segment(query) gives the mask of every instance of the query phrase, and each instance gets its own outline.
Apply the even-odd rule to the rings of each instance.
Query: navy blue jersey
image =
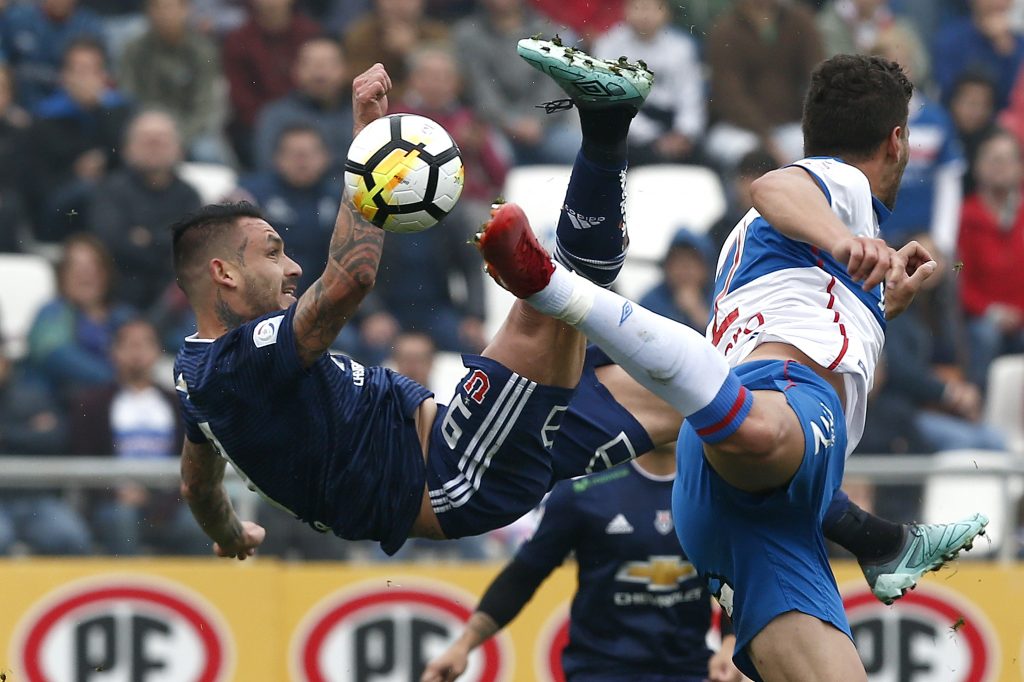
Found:
[[[598,379],[594,370],[614,362],[596,346],[590,345],[587,349],[582,375],[574,396],[562,418],[551,449],[552,465],[552,486],[557,481],[609,469],[652,450],[654,446],[643,426],[618,402]]]
[[[418,513],[425,487],[425,465],[413,418],[416,407],[433,394],[413,381],[384,368],[363,366],[344,356],[324,354],[310,368],[303,368],[296,349],[293,328],[294,305],[287,310],[264,315],[212,341],[190,337],[179,352],[175,365],[175,378],[189,441],[211,444],[248,480],[249,487],[311,526],[351,540],[378,539],[386,552],[394,553],[405,540]]]
[[[632,679],[642,674],[671,673],[684,677],[706,677],[710,652],[704,640],[711,623],[710,597],[698,575],[681,550],[674,531],[671,514],[672,477],[653,477],[632,463],[597,474],[556,484],[545,505],[542,519],[534,536],[521,547],[515,559],[549,572],[561,564],[570,551],[575,551],[578,567],[578,589],[571,606],[570,641],[563,655],[563,667],[568,678],[578,674],[601,674]]]

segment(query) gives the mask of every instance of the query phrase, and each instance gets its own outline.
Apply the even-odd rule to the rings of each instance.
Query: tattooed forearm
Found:
[[[235,513],[228,495],[223,485],[224,462],[212,452],[205,451],[202,446],[186,444],[182,459],[181,473],[182,477],[181,492],[197,522],[207,535],[222,546],[231,546],[238,541],[242,533],[241,524]]]
[[[471,616],[467,623],[463,634],[461,638],[467,649],[471,651],[485,642],[492,637],[501,629],[489,614],[479,611],[475,611]]]
[[[343,326],[355,313],[362,299],[373,287],[382,250],[384,235],[383,231],[369,223],[343,200],[336,222],[330,246],[328,264],[323,274],[300,299],[294,318],[296,344],[304,364],[309,366],[329,347]]]

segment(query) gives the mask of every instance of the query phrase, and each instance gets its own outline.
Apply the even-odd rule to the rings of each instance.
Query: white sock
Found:
[[[716,442],[733,433],[749,412],[752,397],[729,367],[724,358],[704,336],[686,326],[658,315],[612,292],[605,290],[557,265],[549,286],[526,300],[537,310],[566,322],[583,332],[636,380],[682,413],[705,441]]]

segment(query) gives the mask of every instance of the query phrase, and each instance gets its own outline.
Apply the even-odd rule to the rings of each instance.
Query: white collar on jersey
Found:
[[[634,460],[630,460],[630,465],[642,476],[652,481],[659,482],[669,482],[675,480],[675,473],[659,475],[654,474],[647,471]]]
[[[198,337],[198,332],[184,338],[184,341],[188,342],[197,343],[212,343],[217,339],[212,339],[202,338]]]

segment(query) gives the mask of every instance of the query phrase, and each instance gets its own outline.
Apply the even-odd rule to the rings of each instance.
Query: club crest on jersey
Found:
[[[259,323],[253,330],[253,342],[256,348],[261,348],[276,343],[284,315],[279,315],[274,317],[266,319]]]
[[[669,535],[674,529],[672,516],[670,510],[656,510],[654,522],[655,529],[662,535]]]

